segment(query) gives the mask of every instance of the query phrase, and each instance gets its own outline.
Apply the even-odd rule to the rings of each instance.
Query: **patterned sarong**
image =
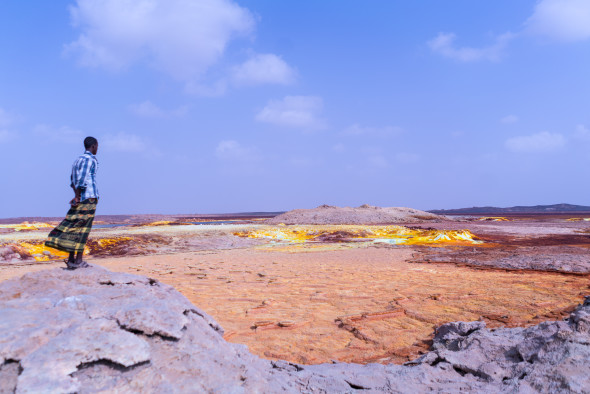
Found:
[[[45,246],[66,252],[83,252],[94,220],[97,203],[97,199],[91,198],[81,202],[76,206],[71,207],[67,214],[65,219],[55,228],[49,234]]]

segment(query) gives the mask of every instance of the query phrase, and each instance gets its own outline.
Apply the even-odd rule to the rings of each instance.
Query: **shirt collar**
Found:
[[[88,155],[92,158],[98,163],[98,161],[95,155],[93,155],[90,151],[86,150],[84,153],[86,156],[86,154]]]

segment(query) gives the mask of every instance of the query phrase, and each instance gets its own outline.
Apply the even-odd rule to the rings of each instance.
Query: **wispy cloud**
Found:
[[[578,125],[577,125],[575,129],[574,136],[577,139],[585,141],[590,141],[590,130],[584,125],[580,124]]]
[[[296,71],[286,63],[283,59],[276,55],[272,54],[256,54],[242,64],[233,68],[231,76],[233,83],[239,85],[272,84],[280,84],[285,85],[292,84],[296,78]]]
[[[519,121],[519,117],[515,115],[508,115],[500,119],[500,122],[506,124],[510,124],[515,123]]]
[[[370,166],[378,168],[383,168],[388,167],[389,163],[387,159],[382,155],[370,155],[367,157],[367,161]]]
[[[135,104],[131,104],[128,109],[137,116],[141,117],[152,118],[159,118],[178,117],[182,116],[186,114],[188,110],[188,106],[182,106],[175,109],[168,109],[170,110],[163,109],[148,100],[143,102]]]
[[[562,134],[556,133],[550,133],[545,131],[536,134],[524,136],[520,136],[507,139],[505,143],[506,148],[511,151],[521,153],[534,153],[553,152],[562,149],[566,143],[566,139]]]
[[[490,46],[478,48],[470,47],[460,47],[455,44],[456,36],[454,33],[445,33],[441,32],[433,39],[427,42],[432,51],[446,57],[462,62],[473,62],[485,60],[490,61],[498,61],[502,58],[504,49],[514,36],[512,33],[505,33],[496,37]]]
[[[336,144],[332,146],[332,150],[336,152],[341,153],[346,151],[346,146],[342,143],[336,143]]]
[[[590,38],[590,1],[586,0],[542,0],[537,2],[533,14],[525,23],[525,31],[532,34],[559,41],[576,41],[585,40]]]
[[[2,108],[0,108],[0,127],[4,127],[8,126],[13,123],[14,119],[14,116],[7,111]]]
[[[33,132],[38,135],[41,135],[51,140],[63,143],[75,143],[82,144],[85,137],[86,137],[81,130],[73,128],[69,126],[64,126],[56,127],[44,124],[39,124],[34,127]]]
[[[13,132],[8,130],[0,129],[0,143],[3,143],[8,142],[16,138],[17,134]]]
[[[2,108],[0,108],[0,143],[5,143],[10,141],[16,139],[17,135],[18,134],[14,131],[7,128],[14,123],[15,117],[10,113]]]
[[[256,116],[256,120],[263,122],[285,127],[296,128],[304,130],[318,130],[326,127],[326,122],[321,116],[321,112],[323,108],[323,101],[320,97],[312,96],[287,96],[281,100],[271,100]]]
[[[356,136],[378,136],[383,137],[397,135],[402,133],[403,129],[399,127],[395,126],[373,127],[367,126],[363,126],[356,123],[344,129],[343,134],[347,135]]]
[[[160,150],[154,147],[146,141],[143,137],[133,134],[122,132],[115,134],[108,134],[99,139],[99,143],[100,149],[103,149],[108,152],[133,153],[142,153],[148,156],[154,157],[161,156]]]
[[[400,152],[395,155],[396,160],[400,163],[405,164],[413,164],[419,162],[421,158],[421,156],[417,154],[413,153],[404,152]]]
[[[251,147],[246,147],[242,145],[236,140],[221,140],[217,146],[215,151],[215,155],[221,160],[246,161],[255,161],[261,159],[255,148]]]

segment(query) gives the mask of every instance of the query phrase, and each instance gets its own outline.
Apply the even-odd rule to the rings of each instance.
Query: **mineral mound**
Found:
[[[499,391],[586,392],[590,386],[590,297],[564,321],[544,322],[534,327],[488,330],[483,322],[450,323],[437,327],[431,351],[406,365],[357,364],[339,363],[315,365],[303,365],[262,359],[250,354],[245,346],[226,342],[222,337],[223,330],[214,320],[171,287],[145,277],[111,272],[101,268],[92,267],[84,270],[69,271],[58,269],[37,272],[0,283],[0,392],[233,392],[353,392],[363,388],[374,392],[477,391]]]
[[[339,207],[324,205],[318,207],[314,209],[300,209],[292,210],[268,220],[266,223],[271,224],[284,224],[288,225],[301,224],[325,225],[334,224],[348,224],[352,225],[357,224],[371,225],[401,223],[410,223],[439,222],[447,219],[443,216],[437,215],[432,213],[405,207],[377,207],[366,204],[356,208],[348,207]]]

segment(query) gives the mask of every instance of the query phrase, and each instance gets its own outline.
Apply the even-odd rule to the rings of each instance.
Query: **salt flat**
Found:
[[[588,246],[587,223],[572,223],[558,220],[548,223],[532,219],[527,221],[494,223],[451,221],[423,226],[450,231],[468,228],[481,243],[452,242],[440,244],[408,245],[375,244],[369,239],[354,239],[354,228],[338,227],[338,235],[346,230],[347,238],[329,237],[314,241],[293,242],[273,239],[256,239],[235,235],[267,229],[295,229],[290,226],[270,227],[263,224],[187,226],[181,225],[119,227],[92,231],[90,262],[115,271],[134,273],[149,276],[171,285],[212,316],[226,329],[225,338],[232,342],[246,344],[253,353],[265,358],[315,364],[332,360],[361,362],[402,363],[428,350],[435,326],[452,321],[484,320],[490,327],[527,326],[564,317],[590,292],[587,262]],[[38,262],[27,258],[0,264],[0,280],[62,264],[55,261]],[[0,242],[6,247],[24,241],[31,243],[42,241],[47,232],[0,234]],[[566,250],[570,259],[578,265],[544,266],[544,261],[553,262]],[[537,265],[526,264],[526,256],[534,257]],[[308,233],[318,233],[318,226],[307,226]]]

